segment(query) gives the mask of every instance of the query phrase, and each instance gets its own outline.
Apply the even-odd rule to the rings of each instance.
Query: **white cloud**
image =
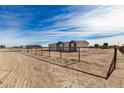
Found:
[[[2,31],[0,31],[0,43],[2,43],[10,45],[17,45],[32,44],[36,42],[52,42],[62,40],[78,39],[82,39],[86,37],[92,37],[96,35],[108,35],[112,36],[111,37],[98,38],[90,40],[89,39],[87,40],[91,43],[90,44],[98,43],[103,44],[101,43],[107,42],[111,44],[118,44],[118,43],[122,44],[124,43],[124,39],[123,35],[115,35],[119,33],[124,33],[124,6],[100,6],[94,8],[89,11],[84,13],[84,12],[82,9],[82,7],[73,7],[74,12],[60,15],[56,16],[53,18],[42,21],[41,22],[41,23],[43,22],[56,21],[55,24],[50,27],[42,29],[43,30],[39,31],[38,30],[34,32],[33,31],[29,34],[33,34],[30,36],[26,36],[19,32],[17,27],[15,30],[11,29],[13,28]],[[20,20],[13,18],[13,22],[10,18],[12,17],[9,17],[9,18],[5,20],[8,20],[10,26],[19,27],[23,24],[23,20],[21,23]],[[61,30],[71,28],[75,27],[78,29],[72,29],[68,31],[59,31]],[[79,11],[75,11],[78,9],[76,8],[80,8]],[[38,24],[40,25],[37,27],[41,27],[39,26],[43,24]],[[114,36],[113,36],[110,35],[114,34]],[[65,21],[60,21],[63,20]],[[11,23],[12,22],[14,23]]]
[[[62,20],[59,18],[65,19],[63,18],[68,18],[70,16],[70,19],[67,20],[62,22],[57,22],[53,27],[55,28],[48,29],[45,31],[38,32],[38,34],[40,34],[48,36],[58,37],[62,37],[66,36],[73,37],[73,39],[87,37],[91,37],[97,34],[98,35],[107,35],[116,34],[124,32],[124,6],[100,6],[88,12],[84,13],[83,10],[79,12],[77,10],[78,14],[76,15],[75,12],[76,14],[75,10],[73,15],[75,15],[76,16],[71,16],[73,14],[68,15],[68,14],[57,16],[59,17],[55,17],[56,20],[56,18],[60,20]],[[100,39],[98,38],[93,40],[89,40],[91,43],[92,44],[94,43],[90,41],[92,41],[101,43],[105,42],[108,42],[109,40],[109,43],[114,44],[120,42],[122,44],[124,43],[123,41],[119,41],[123,39],[123,36],[115,36],[113,37],[107,37]],[[67,31],[59,32],[59,30],[68,28],[69,27],[75,27],[79,28],[77,30],[75,29],[71,31]],[[115,41],[113,40],[114,38],[116,39]],[[80,9],[82,9],[81,6]]]
[[[8,29],[0,31],[0,44],[4,44],[8,46],[19,45],[21,45],[26,44],[28,39],[27,38],[22,36],[22,34],[20,34],[17,30],[11,29]]]
[[[69,26],[70,24],[72,25],[80,27],[80,31],[82,31],[79,36],[83,37],[86,36],[92,36],[94,34],[99,34],[97,35],[105,34],[103,35],[111,34],[115,34],[124,32],[124,6],[101,6],[97,8],[96,8],[93,10],[85,14],[84,15],[82,11],[78,16],[73,17],[71,20],[68,21]],[[115,37],[111,37],[98,40],[93,40],[96,41],[105,42],[109,41],[112,45],[113,42],[114,44],[120,42],[122,44],[124,43],[123,41],[119,41],[123,39],[124,39],[123,36],[119,36]],[[115,38],[116,40],[114,41],[113,39]]]
[[[90,30],[92,29],[92,32],[100,32],[98,33],[103,32],[101,33],[105,32],[105,33],[109,31],[109,32],[113,32],[113,30],[119,30],[124,28],[124,6],[99,6],[101,7],[97,8],[96,9],[85,14],[81,13],[80,14],[79,16],[76,16],[69,21],[69,23],[75,25],[79,27],[83,27],[82,28],[83,31],[86,27],[87,28]]]
[[[28,33],[26,36],[25,33],[26,32],[21,32],[21,30],[17,29],[12,29],[10,28],[0,31],[0,45],[3,44],[7,46],[11,46],[26,45],[33,44],[37,44],[37,41],[41,46],[42,42],[48,42],[56,40],[58,37],[51,37],[49,36],[45,37],[41,35],[36,34],[38,35],[32,33],[33,32],[29,32],[29,34],[31,34],[29,37]]]

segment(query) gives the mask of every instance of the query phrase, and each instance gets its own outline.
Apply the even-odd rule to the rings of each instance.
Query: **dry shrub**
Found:
[[[119,46],[119,51],[124,54],[124,46],[120,47]]]

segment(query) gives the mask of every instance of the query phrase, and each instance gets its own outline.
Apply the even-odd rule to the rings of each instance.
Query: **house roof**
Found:
[[[56,43],[52,43],[48,45],[52,45],[51,44],[63,43],[76,42],[85,42],[89,44],[90,43],[84,40],[72,40],[70,41],[65,41],[67,42],[60,41]]]

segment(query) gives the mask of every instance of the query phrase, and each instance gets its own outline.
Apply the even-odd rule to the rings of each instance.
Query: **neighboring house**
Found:
[[[58,43],[49,44],[49,46],[50,50],[57,51],[78,51],[80,47],[86,47],[90,44],[86,41],[82,41],[84,40],[79,41],[73,40],[69,42],[63,42],[59,41]]]

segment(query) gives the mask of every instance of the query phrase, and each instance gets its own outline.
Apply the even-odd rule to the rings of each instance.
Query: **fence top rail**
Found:
[[[98,49],[104,49],[105,48],[105,49],[109,48],[107,49],[113,48],[117,48],[119,47],[93,47],[87,46],[89,47],[75,47],[78,48],[89,48],[93,49],[91,48]],[[11,48],[14,49],[42,49],[47,48],[45,49],[53,48],[57,48],[55,47],[42,47],[40,48]],[[69,47],[59,47],[62,48],[71,48]]]

